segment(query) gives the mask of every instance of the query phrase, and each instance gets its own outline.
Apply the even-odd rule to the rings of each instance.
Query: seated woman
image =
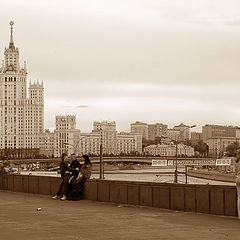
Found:
[[[84,161],[84,163],[81,167],[80,172],[76,180],[73,184],[73,193],[72,200],[76,200],[80,199],[80,194],[81,196],[83,186],[85,181],[90,178],[92,169],[92,164],[88,156],[89,155],[83,155]]]

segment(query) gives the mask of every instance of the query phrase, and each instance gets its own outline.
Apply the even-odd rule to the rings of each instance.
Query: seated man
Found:
[[[57,196],[51,197],[54,199],[60,198],[62,200],[66,200],[69,190],[69,179],[71,178],[72,174],[72,172],[76,169],[69,167],[67,162],[65,161],[67,157],[67,154],[65,153],[63,153],[61,157],[62,161],[60,164],[60,172],[62,180],[61,185],[60,183],[59,189],[56,195]]]
[[[80,171],[82,164],[81,165],[77,159],[74,159],[70,165],[70,168],[73,169],[71,175],[71,176],[68,182],[69,184],[69,193],[66,195],[68,195],[67,199],[72,200],[73,196],[73,184],[76,180],[80,172]]]

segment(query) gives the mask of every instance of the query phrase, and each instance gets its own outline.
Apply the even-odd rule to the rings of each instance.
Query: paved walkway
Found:
[[[240,240],[240,222],[237,218],[184,212],[179,212],[154,208],[128,206],[83,200],[78,202],[54,200],[49,196],[20,193],[5,191],[0,191],[0,239],[5,240],[16,239],[33,240],[37,239],[60,240],[88,239],[93,240],[121,239],[125,240],[132,239],[143,240],[158,239],[166,239],[170,240],[175,239],[202,239],[221,240],[225,239],[232,240]],[[43,210],[37,211],[39,207]]]

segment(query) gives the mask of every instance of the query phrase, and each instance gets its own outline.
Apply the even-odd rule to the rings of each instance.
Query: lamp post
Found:
[[[88,138],[88,136],[84,136],[82,137],[81,137],[75,141],[76,142],[72,144],[67,142],[62,143],[67,146],[71,146],[73,150],[73,153],[80,155],[83,155],[83,151],[82,140],[86,138]],[[81,143],[81,153],[79,147],[79,146]]]
[[[102,179],[104,178],[103,171],[103,163],[102,159],[103,151],[103,138],[102,133],[103,135],[102,127],[100,130],[100,173],[99,178]]]
[[[174,179],[174,183],[178,183],[178,139],[182,132],[183,133],[185,130],[196,127],[196,125],[191,125],[193,126],[189,126],[181,130],[180,129],[180,133],[178,137],[177,136],[176,146],[176,150],[175,165],[175,170]]]

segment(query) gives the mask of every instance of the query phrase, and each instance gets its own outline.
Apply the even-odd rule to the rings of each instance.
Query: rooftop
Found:
[[[1,239],[7,240],[14,239],[22,239],[26,240],[31,239],[55,239],[59,240],[66,239],[94,239],[98,240],[105,239],[169,239],[212,239],[228,239],[235,240],[239,239],[239,220],[234,217],[230,217],[174,211],[155,208],[130,206],[83,200],[75,202],[55,200],[51,199],[51,196],[32,194],[19,193],[6,191],[0,191],[0,225]],[[36,210],[41,207],[41,211]]]

